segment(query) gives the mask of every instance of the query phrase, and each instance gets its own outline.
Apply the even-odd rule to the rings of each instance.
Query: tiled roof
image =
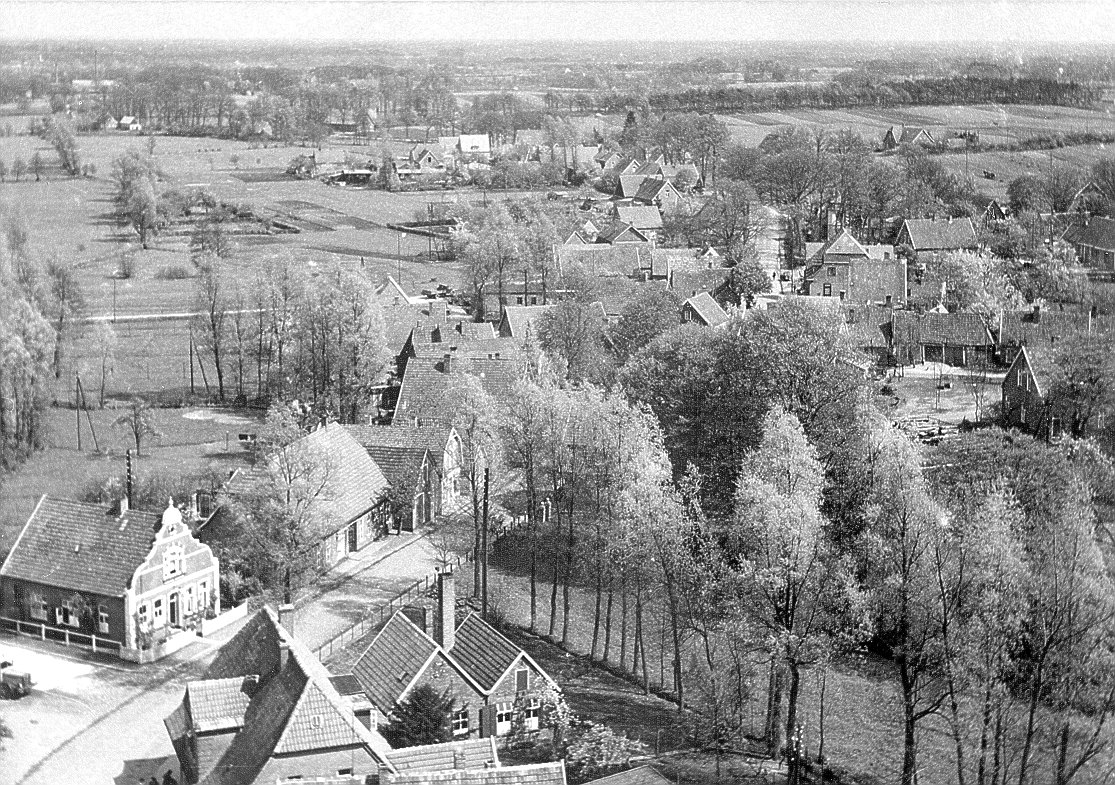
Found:
[[[649,268],[649,258],[651,254],[650,244],[634,243],[623,243],[615,245],[598,243],[581,246],[558,246],[556,250],[557,260],[560,272],[565,276],[577,269],[590,276],[631,276],[635,270]]]
[[[450,654],[473,679],[486,691],[492,690],[506,671],[510,668],[523,652],[514,644],[474,613],[470,613],[458,627],[455,634],[455,642]]]
[[[416,356],[441,358],[446,354],[452,354],[456,357],[485,359],[497,355],[502,358],[515,358],[521,355],[521,347],[519,342],[510,338],[469,339],[450,334],[441,341],[414,345]],[[488,329],[492,329],[490,322]]]
[[[422,425],[438,423],[448,425],[454,421],[465,376],[470,375],[480,380],[481,385],[488,394],[497,400],[506,398],[515,383],[522,375],[521,363],[518,359],[454,358],[450,361],[450,372],[446,372],[444,358],[416,357],[407,364],[394,416],[412,423],[416,417]]]
[[[700,292],[706,292],[714,293],[724,285],[729,279],[731,272],[729,268],[715,267],[709,269],[687,270],[680,270],[675,266],[670,275],[670,288],[680,296],[686,298]]]
[[[298,460],[311,463],[322,472],[320,479],[324,484],[325,491],[314,501],[312,515],[320,536],[328,536],[377,505],[384,498],[389,486],[387,479],[362,445],[340,424],[330,422],[289,445],[286,449],[298,452]],[[232,496],[265,493],[270,485],[267,466],[257,465],[245,471],[238,472],[228,481],[227,490]]]
[[[948,220],[922,219],[907,219],[903,225],[909,235],[912,247],[916,250],[950,250],[974,248],[978,245],[976,230],[970,218],[965,217]]]
[[[497,339],[494,329],[494,325],[490,322],[456,322],[455,331],[463,338],[467,340],[472,340]],[[441,340],[447,340],[444,336]]]
[[[250,678],[240,677],[200,680],[188,683],[186,691],[189,704],[189,713],[192,719],[194,730],[200,732],[238,728],[243,725],[244,716],[253,693],[257,686]]]
[[[373,447],[391,447],[408,449],[427,449],[436,454],[443,452],[450,441],[451,431],[449,426],[433,425],[416,426],[402,419],[398,419],[389,426],[373,425],[366,426],[356,425],[344,426],[367,449]]]
[[[402,748],[393,750],[387,756],[389,761],[398,772],[415,771],[443,771],[457,769],[483,769],[490,765],[499,766],[500,762],[495,745],[495,738],[490,737]]]
[[[662,217],[658,207],[651,205],[634,205],[630,206],[616,206],[616,215],[619,220],[631,225],[640,230],[649,229],[661,229],[663,225]]]
[[[644,243],[648,242],[648,238],[640,231],[629,224],[622,221],[617,221],[610,224],[600,231],[597,237],[597,241],[603,243],[614,244],[626,235],[625,242],[640,242]]]
[[[353,667],[353,675],[360,683],[369,699],[385,714],[391,710],[415,678],[419,676],[440,648],[435,641],[423,632],[401,612],[396,612],[375,638]]]
[[[655,178],[644,178],[633,198],[635,198],[641,201],[650,202],[659,197],[660,193],[665,189],[672,187],[668,181]]]
[[[621,175],[618,179],[618,184],[617,195],[623,198],[631,198],[636,196],[640,189],[644,181],[649,178],[642,175]]]
[[[590,781],[584,785],[670,785],[671,781],[666,778],[650,765],[643,765],[635,768]]]
[[[893,339],[896,344],[910,344],[960,346],[992,346],[993,342],[983,318],[979,314],[965,313],[937,313],[931,312],[919,315],[909,311],[895,311],[893,323]]]
[[[1026,345],[1049,344],[1066,337],[1086,332],[1090,329],[1094,332],[1106,332],[1115,330],[1115,318],[1105,315],[1100,315],[1090,318],[1088,313],[1075,310],[1042,309],[1037,311],[1003,313],[999,325],[999,343],[1006,345]]]
[[[701,292],[686,300],[684,304],[690,307],[700,318],[705,324],[711,327],[715,327],[729,320],[728,314],[724,310],[712,297],[708,292]]]
[[[488,769],[454,770],[449,771],[427,772],[412,771],[382,774],[379,781],[384,785],[566,785],[564,761],[553,763],[532,764],[517,766],[506,766]]]
[[[343,674],[341,675],[330,676],[330,681],[340,696],[363,695],[363,689],[357,679],[352,674]]]
[[[547,311],[556,307],[555,305],[513,306],[508,305],[503,308],[503,318],[506,322],[511,338],[523,340],[530,334],[534,334],[537,328],[537,321]]]
[[[131,509],[121,518],[112,514],[109,506],[53,498],[43,495],[0,570],[0,576],[26,580],[70,590],[112,597],[121,596],[130,585],[134,573],[150,552],[161,519],[159,514]]]
[[[368,446],[368,453],[381,468],[394,488],[411,489],[415,487],[419,479],[422,464],[429,452],[424,448],[397,447],[383,446]]]
[[[1115,219],[1096,216],[1089,219],[1086,225],[1079,226],[1070,235],[1066,234],[1066,238],[1072,243],[1108,251],[1115,251]]]
[[[314,751],[359,746],[376,761],[390,769],[392,765],[385,759],[390,747],[378,733],[365,727],[355,716],[351,706],[335,689],[326,670],[308,648],[279,625],[271,609],[265,607],[252,616],[232,639],[222,647],[204,677],[228,681],[235,677],[257,675],[259,684],[252,694],[243,714],[243,724],[227,749],[209,772],[201,772],[202,782],[208,785],[246,785],[254,782],[269,758],[276,754],[309,753]],[[281,666],[280,646],[283,642],[289,648],[285,666]],[[188,686],[191,696],[197,681]],[[192,718],[196,729],[197,716]]]

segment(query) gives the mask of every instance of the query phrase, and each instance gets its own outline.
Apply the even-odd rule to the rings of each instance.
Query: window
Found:
[[[28,602],[29,615],[33,618],[46,621],[47,617],[47,604],[42,592],[33,592],[29,595]]]
[[[98,632],[105,634],[109,633],[109,616],[108,607],[104,605],[97,605]]]
[[[198,588],[198,609],[208,609],[211,605],[209,593],[208,582],[206,581],[201,581]]]
[[[1022,387],[1024,383],[1023,381],[1024,377],[1024,372],[1021,370],[1017,370],[1017,379],[1016,384],[1018,387]]]
[[[831,278],[836,276],[836,267],[834,266],[829,266],[828,269],[828,274]]]
[[[831,296],[832,292],[832,285],[827,283],[823,285],[823,296]]]
[[[505,735],[511,732],[513,719],[513,704],[509,702],[497,704],[496,713],[496,727],[495,732],[497,736],[501,735]]]
[[[533,306],[538,304],[538,300],[537,296],[531,296],[530,300],[530,304]]]
[[[523,305],[524,303],[524,299],[522,296],[518,296],[517,295],[516,300],[517,305]]]
[[[527,730],[534,731],[539,729],[540,715],[540,701],[536,698],[532,698],[528,700],[524,710],[524,724]]]
[[[1025,375],[1025,387],[1026,391],[1030,391],[1031,387],[1031,380],[1029,375]]]
[[[149,611],[147,603],[141,603],[137,611],[139,628],[145,628],[148,624],[149,621],[148,616]]]
[[[58,624],[76,628],[80,626],[80,614],[78,609],[72,600],[67,600],[62,607],[58,609]]]
[[[452,720],[452,732],[454,737],[467,736],[469,732],[469,712],[466,708],[453,713]]]
[[[349,776],[353,774],[353,769],[350,767],[337,770],[337,776]]]
[[[516,670],[516,692],[521,693],[526,692],[529,688],[529,670],[524,668]]]
[[[1020,408],[1020,421],[1023,425],[1027,422],[1026,415],[1026,409],[1023,404]]]
[[[180,546],[173,546],[166,549],[163,556],[163,581],[181,574],[182,570],[182,563],[183,551]]]
[[[186,588],[185,601],[185,612],[191,615],[194,611],[194,587],[191,586]]]
[[[162,598],[154,600],[153,606],[153,621],[156,626],[164,626],[164,604]]]

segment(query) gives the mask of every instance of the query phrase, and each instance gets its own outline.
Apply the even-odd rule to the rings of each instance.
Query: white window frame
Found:
[[[453,713],[451,720],[452,734],[455,738],[468,735],[470,731],[470,721],[469,711],[466,707]]]
[[[110,633],[109,616],[109,611],[107,606],[102,604],[98,604],[97,609],[97,628],[99,633],[106,634]]]
[[[832,295],[832,287],[830,283],[823,283],[822,296],[831,297]]]
[[[60,625],[75,628],[80,627],[80,616],[76,613],[69,600],[66,600],[60,608]]]
[[[501,702],[496,705],[495,735],[500,736],[507,735],[512,731],[514,716],[514,705],[510,702]]]
[[[187,586],[185,593],[185,614],[189,615],[194,613],[195,605],[194,598],[195,600],[195,590],[193,586]]]
[[[198,610],[208,609],[211,606],[209,592],[208,580],[203,580],[198,585]]]
[[[541,708],[540,701],[536,696],[528,699],[524,707],[523,714],[524,727],[530,731],[535,731],[539,730],[540,724],[540,716]]]
[[[182,575],[182,564],[184,556],[183,550],[181,546],[176,545],[167,547],[163,555],[163,581]]]
[[[155,627],[160,627],[165,625],[166,612],[165,611],[165,604],[163,598],[155,598],[153,604],[152,622]]]
[[[46,621],[48,617],[48,606],[45,598],[42,592],[30,592],[28,599],[28,609],[30,617],[41,621]]]
[[[1016,386],[1023,387],[1024,371],[1020,369],[1016,372],[1017,376]]]

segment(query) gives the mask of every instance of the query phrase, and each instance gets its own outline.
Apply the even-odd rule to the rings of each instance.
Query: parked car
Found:
[[[29,673],[11,668],[12,663],[8,661],[0,661],[0,696],[9,699],[17,699],[30,693],[32,686],[31,678]]]

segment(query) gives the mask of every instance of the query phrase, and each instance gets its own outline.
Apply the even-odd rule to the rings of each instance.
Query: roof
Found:
[[[447,369],[444,357],[426,357],[418,356],[408,362],[401,386],[394,415],[412,423],[416,419],[421,424],[452,424],[459,404],[459,392],[466,375],[477,377],[486,393],[498,400],[505,399],[522,373],[521,361],[516,358],[451,358]]]
[[[425,343],[415,343],[414,347],[416,356],[441,358],[448,354],[462,358],[477,358],[482,359],[495,357],[510,359],[518,358],[521,353],[521,347],[518,341],[510,338],[498,338],[494,337],[474,339],[460,337],[451,331],[444,340]],[[490,333],[493,328],[489,325],[488,329]]]
[[[427,448],[419,447],[367,446],[368,453],[384,472],[392,486],[398,488],[413,489],[419,480],[422,465],[428,453]]]
[[[538,319],[549,310],[557,306],[549,305],[520,306],[504,306],[501,324],[505,321],[511,338],[522,340],[536,331]]]
[[[457,628],[451,655],[461,666],[480,686],[485,691],[491,691],[507,671],[523,653],[521,649],[484,621],[475,613],[470,613]]]
[[[488,153],[492,150],[488,134],[481,134],[467,135],[461,134],[458,141],[459,147],[462,152],[471,152]]]
[[[915,141],[920,136],[923,134],[932,140],[932,137],[926,129],[919,127],[903,127],[899,141],[898,142],[903,143]]]
[[[441,771],[457,769],[483,769],[490,765],[499,766],[500,764],[494,737],[470,739],[437,744],[415,746],[392,750],[387,757],[397,771]]]
[[[592,282],[591,292],[594,303],[599,305],[601,309],[601,318],[615,317],[620,315],[640,291],[645,291],[645,287],[664,287],[666,281],[641,281],[630,278],[601,278]]]
[[[1089,219],[1087,223],[1075,229],[1070,233],[1066,231],[1066,239],[1073,244],[1091,247],[1107,251],[1115,251],[1115,219],[1096,216]]]
[[[358,680],[352,674],[344,674],[342,675],[330,676],[330,681],[340,696],[363,695],[363,690]]]
[[[1041,348],[1023,346],[1008,369],[1004,384],[1010,379],[1011,372],[1015,370],[1019,363],[1024,362],[1030,370],[1032,376],[1036,382],[1038,395],[1045,396],[1050,390],[1057,371],[1057,366],[1053,360],[1052,353]]]
[[[966,217],[946,220],[926,219],[906,219],[903,226],[910,236],[910,243],[915,250],[952,250],[974,248],[978,245],[976,230],[970,218]]]
[[[28,520],[0,571],[0,576],[30,581],[74,591],[113,597],[120,596],[129,588],[135,572],[149,554],[161,519],[159,514],[129,509],[121,518],[112,514],[110,506],[54,498],[44,495]]]
[[[213,702],[206,710],[206,716],[239,709],[230,689],[233,680],[243,681],[245,676],[258,676],[258,683],[242,712],[242,723],[226,750],[208,772],[201,772],[203,783],[214,785],[240,785],[254,782],[272,755],[308,753],[320,750],[359,746],[386,769],[392,768],[385,755],[391,748],[378,732],[366,728],[355,716],[351,705],[337,691],[324,667],[305,645],[280,626],[272,610],[265,607],[253,614],[235,636],[221,648],[202,680],[189,682],[187,693],[193,729],[197,732],[199,717],[192,698],[204,695]],[[181,707],[167,719],[167,728],[172,734],[179,729]],[[288,652],[285,665],[281,665],[281,649],[285,645]]]
[[[374,639],[353,667],[353,675],[360,683],[369,699],[385,713],[390,711],[440,650],[439,645],[400,611],[395,613]]]
[[[631,225],[622,221],[617,221],[603,228],[598,234],[596,240],[598,242],[612,244],[616,242],[626,234],[629,238],[623,241],[627,242],[639,242],[644,243],[648,242],[647,236]]]
[[[345,426],[354,437],[367,449],[378,446],[420,449],[427,449],[435,453],[442,453],[448,444],[453,430],[449,426],[431,425],[418,426],[404,420],[396,420],[389,426],[372,425],[368,426],[354,425]]]
[[[635,270],[650,266],[649,259],[652,250],[650,244],[636,243],[622,243],[615,245],[597,243],[588,245],[562,245],[556,247],[557,264],[562,275],[569,274],[575,267],[590,276],[631,276]]]
[[[969,313],[939,313],[931,312],[919,315],[908,311],[895,311],[893,321],[893,340],[897,343],[911,343],[927,345],[964,346],[993,346],[993,340],[983,319],[979,314]]]
[[[688,270],[678,270],[676,264],[670,273],[669,287],[681,296],[687,297],[703,291],[715,292],[723,286],[729,279],[731,272],[730,268],[714,267],[706,269]]]
[[[488,769],[455,770],[432,772],[411,771],[392,773],[381,773],[380,779],[381,785],[432,785],[436,784],[455,785],[566,785],[564,760],[553,763],[545,763],[516,766],[506,766]]]
[[[658,198],[663,190],[673,187],[668,180],[654,178],[644,178],[633,198],[647,202],[651,202]]]
[[[728,315],[724,310],[712,297],[708,292],[701,292],[686,300],[683,306],[688,306],[705,324],[711,327],[716,327],[728,320]]]
[[[285,449],[299,451],[304,458],[322,471],[320,478],[326,490],[315,502],[314,518],[321,536],[327,536],[379,504],[388,490],[389,483],[382,471],[365,449],[342,424],[330,423],[295,441]],[[238,472],[230,479],[226,490],[233,495],[248,495],[265,492],[269,485],[267,465],[258,464],[248,469]]]
[[[635,196],[639,191],[644,181],[648,179],[645,175],[619,175],[618,180],[617,196],[630,198]]]
[[[1001,314],[999,324],[999,343],[1003,345],[1022,345],[1051,344],[1059,339],[1091,331],[1098,332],[1106,332],[1115,329],[1115,318],[1105,315],[1090,316],[1086,310],[1074,310],[1070,307],[1067,311],[1057,308],[1037,308],[1021,312],[1009,312]]]
[[[666,778],[650,765],[643,765],[635,768],[590,781],[584,785],[671,785],[671,781]]]
[[[631,225],[640,230],[649,229],[661,229],[663,225],[661,213],[655,205],[633,205],[631,206],[616,206],[616,217],[621,221]]]
[[[230,678],[202,680],[188,683],[186,693],[194,731],[201,732],[238,728],[243,725],[244,716],[250,702],[251,695],[258,685],[243,676]]]

